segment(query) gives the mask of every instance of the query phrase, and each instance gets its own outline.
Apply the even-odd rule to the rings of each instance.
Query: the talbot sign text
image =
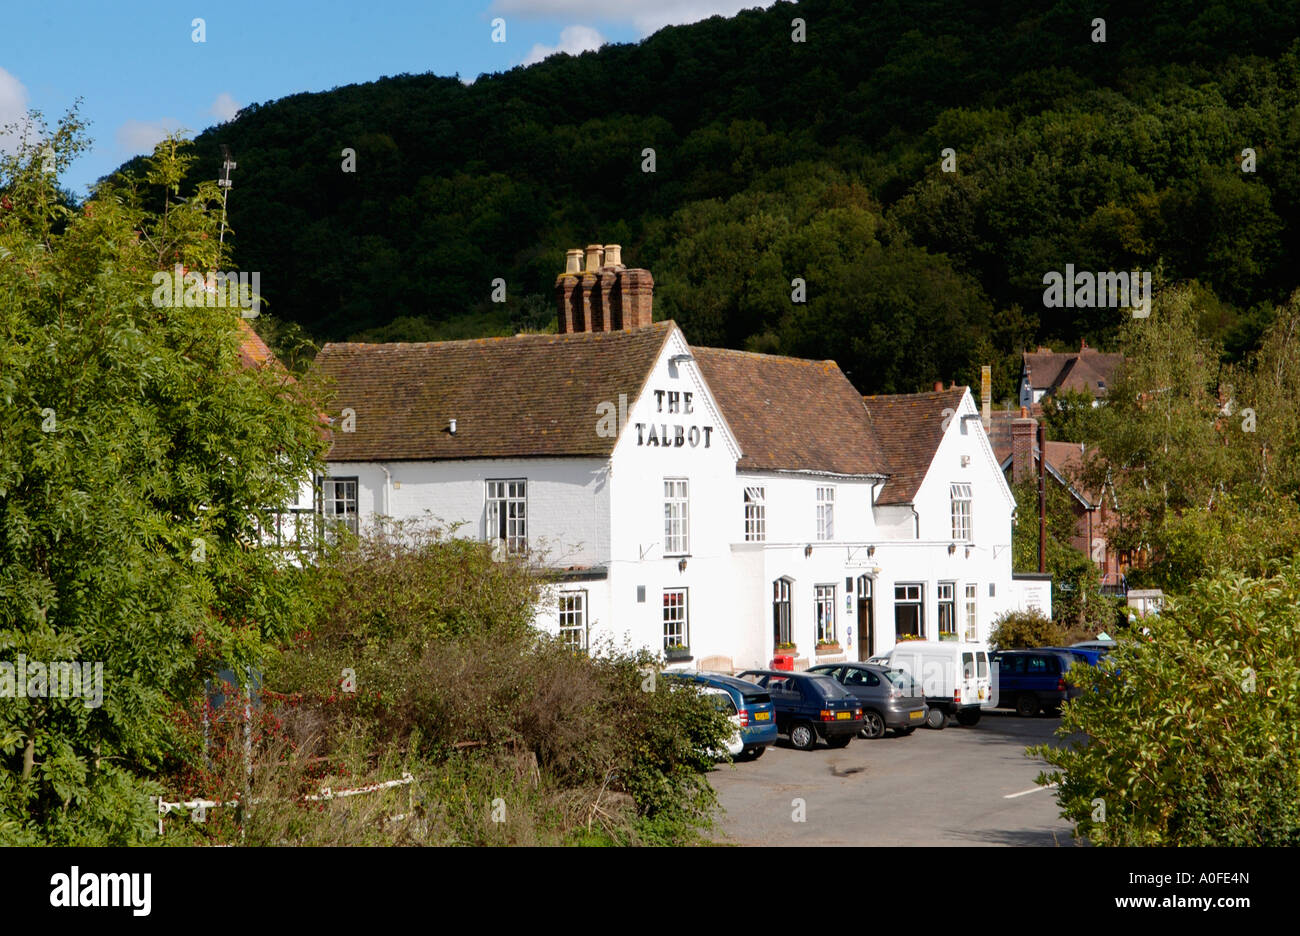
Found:
[[[704,448],[710,448],[713,426],[676,423],[643,423],[637,422],[637,446],[682,447],[688,445],[693,448],[700,446],[702,441]],[[669,415],[694,415],[692,392],[678,391],[654,390],[657,413]]]

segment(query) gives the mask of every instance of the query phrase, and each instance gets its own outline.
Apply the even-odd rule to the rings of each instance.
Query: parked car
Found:
[[[993,659],[997,674],[993,704],[996,708],[1013,708],[1023,717],[1033,716],[1043,709],[1053,714],[1057,713],[1062,703],[1068,699],[1077,697],[1081,691],[1067,682],[1068,669],[1079,659],[1066,652],[1050,650],[1008,650],[994,652]]]
[[[883,737],[887,730],[894,730],[899,736],[910,734],[925,721],[928,709],[922,694],[907,671],[868,663],[851,662],[840,664],[822,664],[808,669],[812,673],[826,673],[842,685],[862,703],[864,726],[860,736],[874,740]]]
[[[1082,641],[1071,645],[1070,649],[1086,649],[1099,651],[1103,656],[1107,654],[1117,646],[1117,642],[1113,640],[1096,640]]]
[[[732,755],[739,760],[752,760],[762,756],[766,749],[778,739],[778,729],[774,705],[768,691],[750,681],[723,674],[713,673],[673,673],[673,678],[691,681],[727,692],[736,707],[743,747],[739,753]]]
[[[743,752],[745,745],[742,736],[742,725],[738,707],[726,690],[709,685],[697,684],[699,691],[708,697],[714,704],[732,723],[735,730],[724,742],[723,750],[713,750],[709,752],[715,759],[722,760],[726,756],[736,758]]]
[[[1106,655],[1104,651],[1096,649],[1077,646],[1065,647],[1046,646],[1031,649],[1056,651],[1069,654],[1090,665],[1097,666]]]
[[[928,728],[944,729],[950,717],[956,717],[960,725],[969,726],[977,725],[982,713],[982,707],[988,705],[992,693],[990,677],[989,650],[984,643],[947,641],[904,641],[880,657],[890,669],[901,669],[909,673],[919,685],[928,708],[925,723]]]
[[[706,753],[716,760],[724,760],[728,758],[737,758],[743,751],[745,746],[741,734],[741,725],[738,708],[727,691],[689,678],[682,678],[679,674],[668,672],[663,674],[669,691],[682,691],[695,692],[706,698],[731,721],[734,731],[723,742],[722,749],[706,749]]]
[[[809,750],[815,747],[819,736],[832,748],[846,747],[864,726],[861,703],[832,677],[818,673],[765,670],[749,670],[738,675],[768,690],[775,708],[778,730],[789,736],[792,745],[799,750]]]

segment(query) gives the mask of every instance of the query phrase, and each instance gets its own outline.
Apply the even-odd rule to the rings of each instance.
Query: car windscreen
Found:
[[[742,692],[743,701],[747,704],[765,704],[771,702],[771,697],[769,693],[765,691],[759,692],[751,692],[746,690]]]

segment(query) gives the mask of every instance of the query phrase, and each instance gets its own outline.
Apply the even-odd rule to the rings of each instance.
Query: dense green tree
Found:
[[[1200,307],[1235,362],[1247,358],[1270,321],[1270,310],[1299,284],[1287,259],[1300,250],[1300,125],[1292,118],[1300,101],[1296,0],[1267,0],[1244,11],[1219,0],[1192,11],[1170,0],[1127,11],[1100,45],[1069,6],[984,8],[951,0],[923,0],[905,8],[840,0],[804,0],[660,31],[645,40],[480,77],[470,85],[435,75],[405,75],[246,107],[236,119],[200,135],[188,184],[215,176],[222,141],[239,159],[230,207],[238,265],[263,272],[272,310],[318,339],[499,334],[533,318],[483,304],[492,279],[505,278],[511,296],[546,305],[565,249],[595,241],[622,243],[626,260],[651,269],[660,285],[659,312],[687,324],[692,341],[834,357],[865,393],[915,388],[935,379],[971,381],[976,364],[992,364],[999,394],[1009,392],[1022,348],[1045,340],[1113,347],[1121,318],[1110,309],[1044,307],[1042,277],[1051,270],[1160,270],[1166,282],[1199,282],[1208,295]],[[862,309],[830,308],[834,333],[824,338],[810,307],[861,300]],[[789,282],[801,269],[810,288],[807,308],[791,308]],[[806,42],[792,42],[790,21],[797,15],[807,22]],[[343,172],[342,149],[356,150],[356,172]],[[956,171],[944,172],[940,154],[950,147]],[[894,305],[914,278],[919,296]],[[645,150],[654,149],[655,172],[643,171]]]
[[[1121,642],[1102,667],[1075,667],[1070,677],[1084,692],[1064,707],[1061,746],[1041,745],[1033,750],[1051,766],[1038,781],[1059,783],[1058,797],[1064,816],[1075,822],[1079,834],[1095,845],[1294,845],[1300,842],[1300,664],[1294,650],[1300,638],[1300,568],[1293,560],[1265,578],[1244,578],[1228,571],[1200,581],[1161,615],[1144,619],[1145,634]]]
[[[155,818],[147,794],[161,792],[149,779],[176,740],[170,712],[189,697],[220,661],[235,667],[251,664],[290,631],[300,594],[272,550],[251,548],[271,509],[292,499],[322,453],[316,405],[305,387],[278,370],[242,367],[239,309],[157,305],[153,274],[180,264],[199,272],[224,268],[218,237],[221,198],[215,182],[182,186],[190,155],[173,139],[162,142],[139,176],[103,186],[76,212],[59,205],[54,175],[45,171],[37,147],[29,145],[0,161],[0,658],[9,669],[0,671],[0,749],[0,842],[124,844],[148,833]],[[35,682],[31,664],[67,661],[100,667],[94,694],[56,697]],[[75,111],[43,135],[57,153],[55,170],[63,170],[86,143]],[[16,682],[20,655],[29,664],[26,696]]]

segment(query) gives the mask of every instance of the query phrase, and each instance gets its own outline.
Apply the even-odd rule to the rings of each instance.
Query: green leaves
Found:
[[[1226,573],[1198,582],[1162,616],[1143,619],[1151,634],[1124,640],[1099,668],[1074,667],[1070,679],[1084,691],[1065,707],[1059,736],[1067,740],[1062,747],[1040,746],[1033,751],[1063,773],[1058,793],[1063,815],[1076,821],[1079,834],[1100,845],[1292,845],[1300,843],[1300,698],[1292,690],[1300,680],[1300,562],[1292,561],[1269,579],[1244,579]],[[1094,802],[1105,802],[1105,821],[1094,820]]]
[[[275,552],[243,547],[253,513],[291,501],[321,453],[314,402],[304,384],[287,384],[280,373],[243,368],[237,351],[243,336],[237,310],[153,306],[150,276],[177,261],[210,270],[223,260],[216,243],[215,185],[201,185],[196,196],[180,202],[168,194],[158,216],[143,208],[150,182],[120,178],[65,218],[56,209],[52,178],[31,175],[21,155],[5,163],[0,189],[14,208],[0,217],[0,364],[0,660],[97,662],[102,668],[102,705],[87,707],[81,698],[38,697],[0,700],[0,822],[19,821],[27,833],[50,842],[127,843],[147,829],[147,778],[174,745],[174,730],[165,716],[210,674],[192,639],[205,631],[230,659],[258,659],[291,630],[303,600],[286,587]],[[184,177],[185,143],[174,139],[160,145],[147,171],[154,185],[171,186]],[[67,121],[52,138],[57,151],[75,152],[80,143],[78,126]],[[194,561],[191,543],[197,535],[206,540],[204,562]]]

